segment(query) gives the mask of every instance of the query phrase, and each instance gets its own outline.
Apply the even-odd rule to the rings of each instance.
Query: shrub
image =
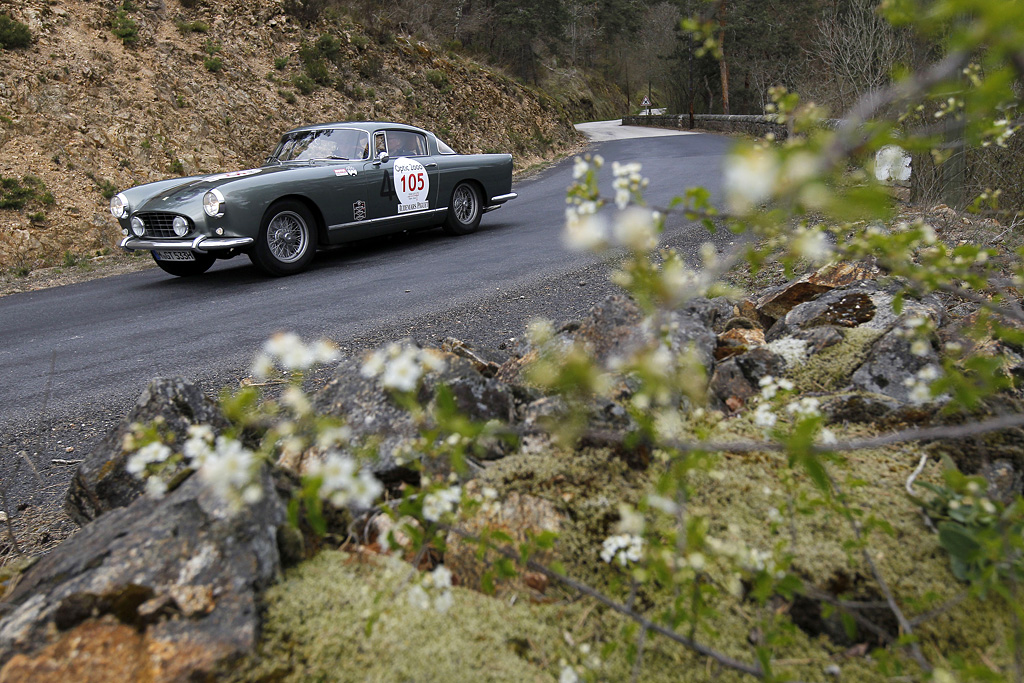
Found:
[[[442,93],[447,93],[451,91],[451,86],[446,74],[440,70],[432,69],[426,71],[425,74],[427,81]]]
[[[317,87],[315,82],[310,77],[305,74],[298,74],[293,80],[293,85],[304,95],[308,95],[315,91]]]
[[[294,93],[290,91],[282,89],[279,89],[277,92],[287,103],[292,104],[296,103],[297,99]]]
[[[31,44],[32,38],[31,33],[27,25],[21,23],[5,14],[0,14],[0,47],[7,49],[21,48],[26,47]]]
[[[201,21],[196,21],[188,22],[183,20],[179,20],[175,22],[176,29],[183,35],[186,35],[190,33],[199,33],[206,34],[209,30],[209,25]]]
[[[313,23],[320,19],[328,4],[328,0],[284,0],[283,7],[284,12],[305,23]]]
[[[125,46],[132,46],[138,43],[139,39],[139,27],[137,23],[128,13],[128,11],[123,8],[117,11],[114,17],[111,21],[111,29],[114,35],[120,39]]]
[[[368,79],[375,79],[379,76],[382,66],[382,61],[379,57],[370,55],[360,62],[357,69],[361,77]]]
[[[28,203],[33,202],[45,205],[52,205],[55,201],[51,193],[46,191],[44,183],[35,176],[25,175],[20,181],[16,178],[9,178],[0,176],[0,209],[8,209],[19,210],[25,207]]]
[[[204,58],[204,67],[209,71],[213,73],[221,71],[223,67],[223,60],[219,57],[212,57]]]
[[[274,65],[275,69],[279,70],[283,70],[287,66],[289,59],[288,55],[274,58]]]

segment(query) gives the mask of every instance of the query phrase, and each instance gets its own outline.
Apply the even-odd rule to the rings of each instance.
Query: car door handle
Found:
[[[425,165],[424,168],[435,168],[437,167],[437,163],[436,162],[432,162]]]

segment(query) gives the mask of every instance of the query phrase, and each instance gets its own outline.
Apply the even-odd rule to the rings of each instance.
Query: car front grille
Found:
[[[158,212],[146,212],[137,214],[137,215],[143,222],[145,226],[145,236],[155,238],[179,238],[174,232],[172,226],[173,221],[177,214]],[[189,224],[189,234],[194,229],[191,221],[186,218]]]

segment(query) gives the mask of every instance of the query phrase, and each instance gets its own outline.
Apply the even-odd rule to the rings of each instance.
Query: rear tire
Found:
[[[477,230],[482,214],[482,205],[479,191],[473,183],[467,182],[461,182],[454,188],[443,227],[445,232],[452,235],[467,235]]]
[[[316,247],[316,223],[308,208],[300,202],[292,200],[276,202],[266,213],[255,245],[249,254],[254,264],[266,273],[273,276],[283,276],[297,273],[308,267],[313,258]]]
[[[157,259],[154,253],[153,258],[157,265],[165,272],[172,275],[180,277],[187,277],[199,275],[205,272],[212,266],[216,259],[214,255],[195,253],[195,261],[166,261]]]

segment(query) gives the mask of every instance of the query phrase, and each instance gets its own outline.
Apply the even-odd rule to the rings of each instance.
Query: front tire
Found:
[[[472,233],[477,230],[482,214],[482,205],[479,191],[474,184],[467,182],[461,182],[454,188],[443,227],[445,232],[452,235],[464,235]]]
[[[212,266],[216,259],[216,257],[210,254],[203,254],[195,253],[195,261],[166,261],[158,259],[154,253],[153,258],[157,265],[165,272],[172,275],[180,277],[187,277],[199,275],[205,272]]]
[[[315,220],[305,205],[297,201],[285,200],[272,205],[264,217],[256,243],[249,255],[254,264],[266,273],[273,276],[283,276],[297,273],[308,267],[313,258],[316,246]]]

